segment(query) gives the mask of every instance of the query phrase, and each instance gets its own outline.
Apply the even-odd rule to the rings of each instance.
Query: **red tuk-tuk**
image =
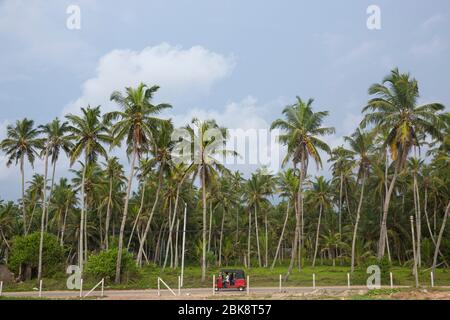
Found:
[[[245,290],[247,285],[244,271],[239,269],[221,269],[218,277],[216,281],[216,291],[221,290],[237,290],[241,291]]]

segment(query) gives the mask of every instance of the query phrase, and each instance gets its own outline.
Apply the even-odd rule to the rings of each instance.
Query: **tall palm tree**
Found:
[[[413,78],[408,74],[402,74],[396,67],[388,76],[383,79],[382,83],[372,85],[369,90],[369,94],[374,96],[363,109],[363,113],[366,113],[361,123],[362,128],[369,124],[376,124],[376,129],[383,130],[388,130],[388,135],[385,141],[385,145],[389,147],[392,160],[394,164],[394,173],[385,198],[378,247],[377,259],[383,259],[385,252],[387,228],[387,218],[390,201],[398,174],[404,167],[407,158],[410,152],[413,147],[419,147],[423,142],[424,135],[429,135],[434,138],[439,140],[443,139],[441,128],[443,128],[443,122],[441,117],[439,117],[438,112],[444,110],[444,105],[437,103],[431,103],[423,105],[417,105],[419,97],[419,88],[417,80]]]
[[[236,152],[225,149],[225,144],[227,137],[226,129],[218,126],[214,120],[208,120],[204,121],[194,118],[186,128],[188,136],[183,138],[184,142],[189,144],[191,152],[188,156],[189,160],[188,166],[193,173],[193,181],[197,175],[200,177],[200,181],[202,193],[202,216],[203,220],[202,239],[202,257],[201,261],[202,269],[202,283],[206,278],[206,255],[207,233],[207,200],[206,195],[208,185],[213,177],[219,172],[226,172],[225,168],[221,162],[221,158],[230,155],[237,156]]]
[[[303,184],[307,174],[309,160],[311,157],[318,167],[322,167],[322,161],[319,153],[319,149],[330,153],[330,147],[318,137],[336,132],[333,127],[322,127],[323,120],[328,115],[328,111],[314,112],[312,109],[313,98],[305,102],[298,96],[295,104],[287,106],[283,111],[286,119],[278,119],[272,123],[271,129],[279,128],[285,132],[279,138],[280,142],[287,146],[288,152],[286,157],[283,162],[285,163],[291,158],[295,170],[300,163],[299,186],[297,194],[296,219],[296,226],[294,244],[292,252],[291,259],[286,278],[291,274],[297,252],[299,237],[302,242],[303,235],[303,222]],[[301,252],[299,258],[301,262]]]
[[[121,111],[114,111],[107,114],[106,120],[118,120],[112,127],[112,133],[114,137],[113,146],[117,146],[125,139],[127,147],[127,153],[131,155],[130,170],[125,197],[123,215],[120,229],[116,269],[115,282],[120,284],[122,254],[124,234],[128,211],[129,201],[136,164],[142,153],[148,151],[153,139],[153,133],[158,123],[165,121],[154,116],[163,110],[172,107],[167,104],[160,104],[154,105],[151,101],[154,95],[159,90],[158,86],[147,87],[144,83],[140,83],[137,88],[127,87],[125,96],[119,90],[112,93],[110,99],[115,102],[121,107]]]
[[[370,165],[371,162],[370,159],[372,148],[374,133],[373,131],[369,133],[361,131],[359,128],[350,136],[344,137],[345,141],[349,144],[352,153],[358,157],[358,175],[358,181],[361,181],[360,194],[353,234],[352,246],[351,261],[351,272],[354,273],[355,254],[356,240],[359,222],[360,222],[362,203],[363,203],[364,193],[367,177],[369,173]]]
[[[68,130],[70,131],[70,139],[74,140],[74,144],[70,152],[71,167],[79,157],[84,157],[83,171],[81,185],[81,204],[79,246],[78,262],[81,272],[83,271],[84,262],[83,261],[84,252],[86,200],[85,185],[86,171],[90,163],[95,163],[99,155],[107,159],[107,151],[103,145],[111,143],[111,139],[106,122],[101,119],[100,105],[94,108],[89,107],[81,109],[82,116],[71,114],[66,116],[70,123]]]
[[[26,159],[33,167],[35,159],[38,154],[38,150],[42,148],[43,140],[39,136],[40,132],[34,126],[34,121],[26,118],[16,122],[16,125],[7,125],[7,138],[0,143],[0,148],[5,152],[8,159],[7,164],[8,168],[13,163],[20,164],[22,195],[23,228],[25,236],[27,233],[27,223],[25,199],[25,175],[24,168]]]

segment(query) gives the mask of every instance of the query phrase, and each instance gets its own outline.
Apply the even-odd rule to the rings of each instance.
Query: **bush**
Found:
[[[20,267],[25,268],[30,268],[31,273],[30,277],[37,276],[37,271],[39,259],[40,232],[36,232],[26,236],[17,236],[13,238],[13,243],[11,249],[11,253],[8,265],[10,269],[16,274],[18,274]],[[43,276],[49,276],[63,269],[64,250],[59,244],[56,236],[48,233],[44,233],[43,244],[42,267]],[[26,271],[22,269],[22,273]]]
[[[117,256],[118,252],[118,248],[114,248],[101,252],[95,255],[90,255],[87,262],[85,270],[86,274],[91,277],[98,279],[103,278],[106,280],[113,280],[115,277]],[[122,255],[121,270],[122,280],[126,282],[130,277],[134,277],[138,276],[138,270],[135,262],[133,258],[132,254],[125,250],[123,250]]]

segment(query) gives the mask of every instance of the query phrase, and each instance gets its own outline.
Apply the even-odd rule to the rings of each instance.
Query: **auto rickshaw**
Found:
[[[245,272],[239,269],[223,269],[219,271],[219,275],[216,281],[216,286],[215,291],[223,290],[235,290],[244,291],[247,285],[246,281]]]

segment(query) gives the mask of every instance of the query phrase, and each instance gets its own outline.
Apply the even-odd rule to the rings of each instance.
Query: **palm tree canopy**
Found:
[[[39,138],[40,132],[34,126],[34,121],[26,118],[25,119],[17,121],[15,125],[7,125],[7,138],[0,143],[0,148],[6,153],[7,159],[7,166],[9,166],[13,163],[17,164],[22,159],[27,158],[31,165],[33,166],[35,160],[38,155],[38,150],[43,147],[43,139]]]
[[[426,134],[441,141],[443,137],[441,130],[443,127],[443,122],[438,112],[446,109],[441,103],[431,103],[418,106],[419,92],[418,82],[408,74],[403,74],[396,68],[379,84],[372,85],[369,90],[369,94],[374,96],[363,109],[363,113],[366,113],[361,123],[363,129],[369,124],[374,124],[381,130],[388,130],[388,135],[385,144],[390,149],[392,160],[397,162],[397,167],[402,168],[412,147],[420,147],[420,142]]]
[[[318,137],[329,134],[333,134],[336,130],[332,127],[322,127],[323,120],[329,114],[328,111],[313,112],[312,108],[313,98],[305,102],[298,96],[295,104],[287,106],[283,111],[286,119],[279,119],[274,121],[271,126],[271,130],[278,128],[285,132],[279,136],[279,141],[288,146],[288,152],[286,157],[282,163],[286,163],[292,157],[294,164],[300,163],[303,156],[307,164],[310,156],[313,159],[318,167],[322,167],[322,161],[319,153],[319,149],[330,153],[330,147],[322,140]]]

